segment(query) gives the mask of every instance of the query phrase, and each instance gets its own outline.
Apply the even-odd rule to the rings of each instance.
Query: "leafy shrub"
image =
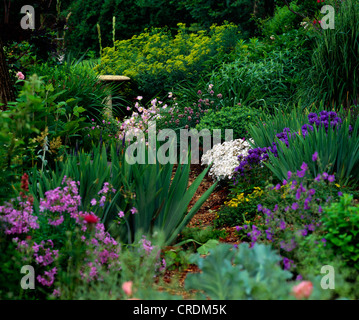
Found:
[[[84,114],[90,118],[100,119],[105,108],[107,99],[111,92],[116,92],[120,88],[117,86],[105,86],[101,84],[94,70],[94,64],[88,61],[83,61],[80,60],[66,61],[61,64],[54,66],[48,62],[44,64],[35,67],[30,71],[40,76],[47,85],[52,85],[53,90],[52,95],[56,95],[56,102],[71,100],[75,104],[84,108]],[[113,93],[113,100],[118,102],[112,106],[114,114],[121,114],[119,107],[124,101],[124,99]]]
[[[154,1],[146,0],[136,1],[132,0],[128,1],[120,0],[96,0],[90,3],[85,3],[81,0],[76,0],[71,2],[68,6],[64,6],[65,10],[63,14],[65,17],[70,11],[71,13],[68,24],[69,28],[66,33],[66,45],[69,50],[84,52],[89,49],[94,50],[98,52],[99,44],[96,26],[98,23],[101,27],[101,35],[103,47],[112,45],[113,33],[113,17],[116,17],[115,30],[115,37],[120,40],[127,39],[141,32],[146,28],[166,25],[171,28],[175,28],[178,22],[186,22],[191,19],[190,15],[184,9],[180,9],[176,1],[170,1],[158,0]]]
[[[270,112],[291,102],[299,84],[302,76],[298,74],[303,70],[309,61],[309,48],[310,44],[305,34],[302,32],[295,30],[277,37],[272,43],[270,43],[253,38],[248,41],[239,41],[236,48],[236,60],[225,64],[213,72],[210,79],[211,83],[223,94],[224,105],[231,106],[241,103],[242,105],[253,106],[257,108],[267,106]]]
[[[16,102],[9,104],[8,110],[0,113],[0,119],[1,129],[0,134],[1,146],[0,150],[1,158],[1,168],[0,179],[12,176],[12,172],[20,175],[31,167],[39,166],[43,170],[54,165],[54,162],[61,160],[66,149],[71,145],[75,144],[74,138],[85,125],[85,118],[80,115],[85,110],[76,105],[73,99],[65,101],[54,102],[60,93],[54,94],[54,87],[50,84],[46,86],[35,74],[27,80],[25,80]],[[9,178],[6,190],[14,180]],[[6,194],[2,193],[0,197]]]
[[[281,259],[269,246],[261,245],[256,245],[252,248],[248,248],[248,244],[243,243],[235,250],[230,244],[220,244],[214,249],[210,250],[210,255],[204,258],[198,255],[194,256],[193,260],[198,266],[202,272],[198,274],[189,274],[185,281],[185,288],[200,290],[204,292],[204,296],[212,299],[219,300],[256,299],[284,299],[289,298],[290,288],[286,281],[291,278],[291,273],[287,271],[282,270],[278,263]]]
[[[262,196],[264,191],[260,187],[255,187],[254,190],[248,190],[246,194],[244,193],[240,193],[231,198],[228,202],[227,200],[216,215],[215,225],[226,225],[228,226],[247,225],[251,224],[254,220],[257,213],[257,205],[263,202]]]
[[[188,32],[184,24],[178,24],[179,29],[177,33],[173,38],[168,29],[162,28],[158,28],[146,29],[143,33],[128,40],[116,41],[115,47],[108,47],[103,49],[103,54],[100,65],[96,69],[101,74],[115,74],[128,76],[136,82],[141,90],[148,95],[153,96],[164,89],[170,91],[172,85],[185,79],[192,81],[196,80],[197,76],[211,69],[211,60],[217,59],[222,54],[229,53],[235,46],[238,39],[238,27],[232,24],[225,24],[221,26],[212,26],[210,32],[200,31],[196,33]],[[233,35],[228,41],[228,34]]]
[[[274,16],[263,22],[262,27],[262,31],[264,35],[269,36],[286,33],[286,32],[297,27],[302,18],[297,15],[289,10],[287,6],[281,7],[276,7],[275,11]],[[295,12],[299,12],[300,10],[299,6],[297,5],[296,1],[291,1],[290,4],[291,9],[295,11]]]
[[[225,129],[233,129],[233,139],[244,138],[248,138],[247,129],[248,124],[253,122],[260,116],[260,112],[254,109],[243,106],[234,106],[232,107],[224,107],[217,111],[213,110],[209,110],[203,117],[200,122],[195,128],[199,131],[203,129],[209,129],[212,133],[214,129],[221,129],[221,136],[224,141],[225,137]]]
[[[359,258],[359,208],[353,205],[353,195],[344,194],[339,200],[338,202],[334,203],[329,207],[325,208],[324,213],[325,213],[322,217],[323,226],[326,232],[325,237],[328,246],[333,249],[335,253],[341,255],[349,266],[353,266],[358,268],[357,262]]]
[[[192,88],[187,88],[181,87],[175,96],[171,91],[169,94],[169,101],[168,106],[166,105],[159,109],[160,116],[159,127],[164,129],[171,128],[175,130],[185,128],[195,128],[195,127],[209,110],[219,110],[223,105],[222,94],[220,93],[216,94],[215,89],[212,84],[209,84],[206,91],[199,90],[194,93]],[[178,92],[179,98],[177,95]]]
[[[297,278],[304,278],[319,277],[322,282],[323,273],[321,273],[322,267],[330,265],[335,269],[335,286],[329,290],[321,290],[321,294],[327,299],[336,299],[340,298],[355,299],[359,296],[358,286],[356,285],[359,277],[357,269],[347,265],[347,263],[339,253],[326,242],[322,242],[323,234],[312,234],[298,241],[298,247],[295,251],[295,271],[298,275]],[[323,210],[326,211],[327,207]]]
[[[251,18],[250,18],[252,14],[259,17],[269,13],[265,10],[272,10],[271,6],[267,7],[262,3],[253,4],[253,3],[247,0],[241,0],[234,2],[221,2],[210,0],[198,0],[194,1],[188,0],[181,0],[176,2],[180,8],[185,8],[186,10],[198,25],[208,27],[214,23],[222,23],[227,20],[240,26],[241,30],[246,35],[253,34],[255,30],[255,25]]]

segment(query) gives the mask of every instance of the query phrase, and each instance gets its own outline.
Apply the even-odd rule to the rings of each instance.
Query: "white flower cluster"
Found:
[[[218,180],[231,179],[233,175],[235,168],[239,165],[238,156],[241,155],[245,156],[248,154],[248,150],[252,148],[249,143],[254,141],[250,138],[249,142],[242,139],[235,139],[237,140],[227,141],[222,144],[217,144],[210,150],[205,153],[202,157],[202,165],[209,165],[212,161],[213,163],[209,173],[213,178],[214,180]]]

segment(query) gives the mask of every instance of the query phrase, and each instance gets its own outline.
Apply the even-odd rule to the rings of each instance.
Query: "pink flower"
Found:
[[[313,284],[309,281],[302,281],[302,282],[292,288],[292,292],[296,298],[297,299],[309,298],[312,293],[313,289]]]
[[[18,72],[16,75],[19,80],[24,80],[25,78],[24,74],[22,72]]]
[[[133,285],[132,281],[126,281],[128,282],[124,282],[122,286],[122,288],[126,295],[130,296],[131,294],[132,296],[132,283]]]

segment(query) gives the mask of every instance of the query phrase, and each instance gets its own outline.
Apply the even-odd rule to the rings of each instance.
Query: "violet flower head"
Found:
[[[316,151],[312,156],[312,161],[314,162],[318,160],[318,152]]]

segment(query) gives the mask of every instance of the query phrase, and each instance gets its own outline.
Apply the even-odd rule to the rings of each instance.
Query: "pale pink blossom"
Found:
[[[312,293],[313,289],[313,284],[309,281],[302,281],[302,282],[292,288],[292,292],[296,298],[297,299],[309,298]]]
[[[127,281],[123,283],[122,288],[126,295],[130,296],[131,294],[132,296],[132,285],[133,285],[132,281]]]
[[[18,72],[16,75],[19,80],[24,80],[25,78],[24,74],[22,72]]]

